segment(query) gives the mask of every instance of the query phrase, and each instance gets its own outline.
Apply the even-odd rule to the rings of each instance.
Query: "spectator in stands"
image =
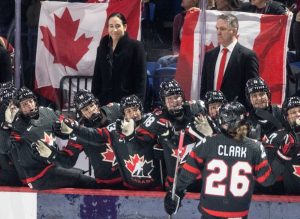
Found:
[[[226,11],[236,11],[240,6],[240,1],[238,0],[216,0],[215,4],[216,4],[214,8],[211,9],[213,10]]]
[[[246,12],[250,12],[254,13],[263,14],[282,15],[287,13],[288,11],[286,7],[283,4],[276,1],[270,0],[252,0],[249,2],[242,3],[241,8],[240,6],[240,11]]]
[[[239,44],[237,40],[237,34],[239,26],[237,18],[231,14],[223,15],[218,16],[216,26],[219,46],[211,50],[205,54],[204,64],[202,72],[201,87],[200,94],[203,99],[207,91],[216,90],[221,90],[228,101],[231,101],[238,97],[239,102],[245,104],[246,101],[244,92],[246,83],[249,79],[258,76],[259,66],[257,58],[253,51]]]
[[[10,55],[9,55],[7,50],[6,50],[5,46],[2,42],[2,40],[0,40],[0,83],[2,83],[7,82],[12,80],[12,68]]]
[[[294,42],[296,53],[296,60],[299,61],[300,61],[300,0],[296,0],[296,9],[295,14],[296,12],[296,17],[293,28],[293,36]]]
[[[188,11],[199,10],[198,6],[199,4],[199,0],[182,0],[181,6],[184,8],[184,11],[178,14],[174,17],[173,26],[172,51],[173,53],[174,54],[161,57],[158,61],[162,66],[163,67],[165,67],[171,64],[176,63],[178,58],[180,47],[181,40],[182,30],[183,25],[185,16]]]
[[[144,99],[146,88],[146,63],[145,52],[142,44],[138,41],[129,38],[127,31],[126,33],[127,25],[127,21],[123,14],[119,13],[113,13],[107,18],[108,30],[108,34],[101,39],[97,52],[95,67],[92,84],[92,92],[99,100],[101,105],[105,105],[111,102],[119,102],[122,97],[135,94],[143,101]]]

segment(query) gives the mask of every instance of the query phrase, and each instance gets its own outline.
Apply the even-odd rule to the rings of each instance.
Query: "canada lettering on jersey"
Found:
[[[247,148],[245,147],[229,145],[219,145],[218,148],[218,155],[220,156],[224,156],[229,157],[227,156],[233,157],[246,158]]]

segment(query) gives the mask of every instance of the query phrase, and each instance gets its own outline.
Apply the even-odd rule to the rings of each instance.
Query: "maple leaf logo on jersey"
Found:
[[[116,158],[114,153],[112,149],[109,144],[106,144],[107,147],[105,152],[102,152],[101,154],[103,158],[103,161],[110,162],[112,165],[112,167],[116,166],[117,164]]]
[[[144,156],[140,157],[138,154],[134,154],[134,156],[131,156],[129,155],[130,160],[125,160],[125,165],[126,167],[130,172],[132,176],[132,177],[147,178],[151,178],[150,174],[153,170],[154,169],[153,160],[147,161],[148,160],[144,160]]]
[[[293,165],[294,170],[293,174],[297,176],[298,177],[300,177],[300,165]]]
[[[80,19],[73,21],[68,8],[66,8],[60,18],[56,15],[54,15],[55,25],[55,35],[54,37],[47,26],[41,26],[40,28],[43,36],[42,40],[45,46],[48,50],[54,57],[54,63],[60,63],[66,67],[72,68],[78,71],[77,64],[88,51],[89,49],[88,47],[94,37],[85,38],[85,34],[83,34],[75,40],[76,35],[78,30]]]
[[[191,143],[193,144],[190,144],[183,146],[180,154],[180,164],[182,164],[186,162],[187,157],[192,150],[195,144],[196,143]],[[176,158],[177,158],[179,152],[178,148],[176,149],[172,149],[172,154],[170,155]]]
[[[49,136],[45,131],[44,133],[44,137],[45,138],[41,139],[41,141],[46,143],[50,146],[54,146],[55,137],[53,137],[52,132]]]

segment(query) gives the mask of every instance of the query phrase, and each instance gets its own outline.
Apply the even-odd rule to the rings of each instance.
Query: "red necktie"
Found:
[[[222,51],[223,55],[222,53],[222,56],[219,69],[218,74],[217,85],[216,90],[220,90],[224,74],[224,71],[226,60],[228,50],[227,48],[223,48]]]

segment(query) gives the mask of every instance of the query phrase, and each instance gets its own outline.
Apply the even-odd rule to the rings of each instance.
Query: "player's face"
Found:
[[[165,103],[168,110],[169,111],[176,110],[180,110],[182,107],[183,103],[183,99],[181,95],[176,95],[178,94],[174,95],[173,95],[165,97]]]
[[[287,119],[290,125],[294,125],[297,124],[297,126],[300,126],[300,124],[297,123],[300,123],[300,106],[297,107],[295,107],[288,110],[287,115]]]
[[[121,37],[123,37],[127,28],[127,27],[126,23],[125,25],[123,24],[121,19],[115,16],[116,17],[111,17],[108,22],[108,31],[110,36],[113,40],[117,42]]]
[[[235,37],[237,32],[236,28],[233,28],[228,25],[227,21],[220,19],[218,19],[217,22],[216,26],[218,42],[219,44],[224,46],[226,47],[233,42],[233,41]]]
[[[36,111],[37,107],[36,102],[33,98],[29,98],[29,99],[22,100],[20,103],[20,110],[24,115],[28,115],[33,112]]]
[[[100,112],[98,105],[94,104],[96,103],[92,103],[87,106],[81,109],[81,112],[84,118],[85,117],[87,119],[93,118],[92,117],[93,115],[101,113]]]
[[[136,122],[141,120],[142,118],[142,114],[139,108],[140,107],[135,106],[133,107],[129,107],[124,109],[124,117],[128,122],[131,118],[132,119]]]
[[[221,107],[222,103],[218,102],[214,103],[212,103],[208,105],[208,113],[211,118],[215,119],[219,113],[219,108]]]
[[[269,98],[266,92],[260,91],[258,92],[256,92],[250,93],[250,99],[251,105],[252,105],[254,109],[264,109],[268,107],[269,105]]]

